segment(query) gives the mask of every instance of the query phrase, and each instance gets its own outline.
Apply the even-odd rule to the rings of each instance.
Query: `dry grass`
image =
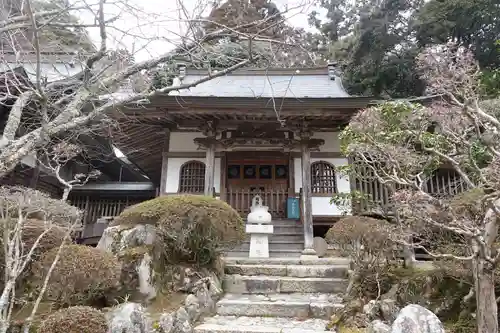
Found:
[[[105,316],[101,311],[85,306],[77,306],[60,310],[47,317],[41,324],[36,333],[107,333],[108,328]]]

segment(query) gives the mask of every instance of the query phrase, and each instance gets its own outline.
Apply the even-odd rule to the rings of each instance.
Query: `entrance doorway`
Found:
[[[226,173],[227,199],[228,203],[242,215],[245,216],[249,213],[252,199],[256,195],[260,195],[263,199],[264,205],[269,206],[269,211],[273,217],[284,218],[286,213],[286,200],[288,196],[288,191],[290,187],[290,155],[278,152],[235,152],[227,154],[226,163]]]

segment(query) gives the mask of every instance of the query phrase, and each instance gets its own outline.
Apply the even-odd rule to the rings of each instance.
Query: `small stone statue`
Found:
[[[251,212],[248,214],[247,221],[248,223],[257,224],[267,224],[271,223],[272,219],[272,215],[268,212],[269,206],[263,206],[263,201],[261,196],[257,195],[252,198],[252,205],[250,208]]]
[[[247,218],[246,233],[250,234],[250,242],[249,257],[258,258],[269,258],[269,234],[273,234],[273,225],[270,225],[272,218],[271,214],[268,211],[268,207],[262,205],[262,198],[257,194],[252,200],[251,212],[249,214]]]

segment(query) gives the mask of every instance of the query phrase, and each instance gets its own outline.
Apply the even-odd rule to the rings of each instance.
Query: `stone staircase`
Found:
[[[300,221],[288,219],[282,219],[280,220],[274,220],[272,223],[274,227],[274,233],[269,236],[269,251],[270,257],[300,257],[301,253],[304,248],[304,236],[303,225]],[[226,256],[232,258],[236,257],[240,258],[248,257],[250,242],[250,237],[248,234],[245,242],[239,246],[226,252]]]
[[[194,329],[194,333],[320,333],[327,332],[326,325],[335,308],[342,307],[340,294],[345,291],[347,280],[348,260],[340,258],[309,259],[287,258],[251,259],[247,258],[235,259],[227,258],[226,263],[224,284],[225,296],[216,304],[216,315],[208,318]]]

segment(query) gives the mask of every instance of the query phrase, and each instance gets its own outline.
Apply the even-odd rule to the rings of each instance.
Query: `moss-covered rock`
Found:
[[[156,289],[153,284],[153,272],[151,266],[151,258],[149,254],[151,251],[151,246],[144,245],[135,247],[128,248],[118,253],[118,259],[121,263],[121,275],[120,280],[122,287],[122,291],[127,294],[122,296],[130,296],[132,300],[141,299],[150,299],[156,297]]]
[[[90,305],[95,304],[106,305],[120,287],[120,280],[121,266],[117,258],[112,254],[98,249],[80,245],[68,245],[63,248],[59,259],[51,275],[50,280],[45,296],[49,300],[56,302],[61,306],[68,305]],[[49,270],[57,254],[58,249],[54,249],[42,255],[40,259],[34,266],[34,284],[39,287],[43,284],[44,278]]]
[[[154,224],[156,228],[156,234],[152,254],[156,272],[166,265],[189,264],[204,266],[210,266],[214,264],[225,247],[235,246],[244,240],[244,223],[238,213],[226,203],[211,197],[194,195],[181,195],[177,196],[164,196],[140,203],[125,210],[113,223],[126,226],[133,226],[137,224]]]
[[[361,277],[355,286],[347,305],[356,304],[362,300],[366,303],[370,300],[380,299],[377,303],[381,305],[389,301],[396,306],[401,308],[409,304],[417,304],[429,309],[439,317],[442,322],[457,323],[456,330],[461,333],[462,326],[469,326],[471,315],[474,311],[474,300],[464,304],[463,300],[471,288],[471,284],[465,280],[458,279],[453,275],[449,275],[447,270],[439,267],[428,266],[424,268],[409,269],[394,265],[387,265],[373,270],[365,269],[360,271]],[[332,317],[332,323],[344,324],[350,327],[364,327],[356,322],[360,314],[359,307],[346,306],[336,317]],[[380,319],[386,319],[381,308],[377,311]],[[357,325],[351,325],[354,321]]]
[[[43,321],[38,329],[38,333],[107,333],[108,327],[105,315],[100,310],[85,306],[76,306],[71,308],[62,309],[49,316]]]

